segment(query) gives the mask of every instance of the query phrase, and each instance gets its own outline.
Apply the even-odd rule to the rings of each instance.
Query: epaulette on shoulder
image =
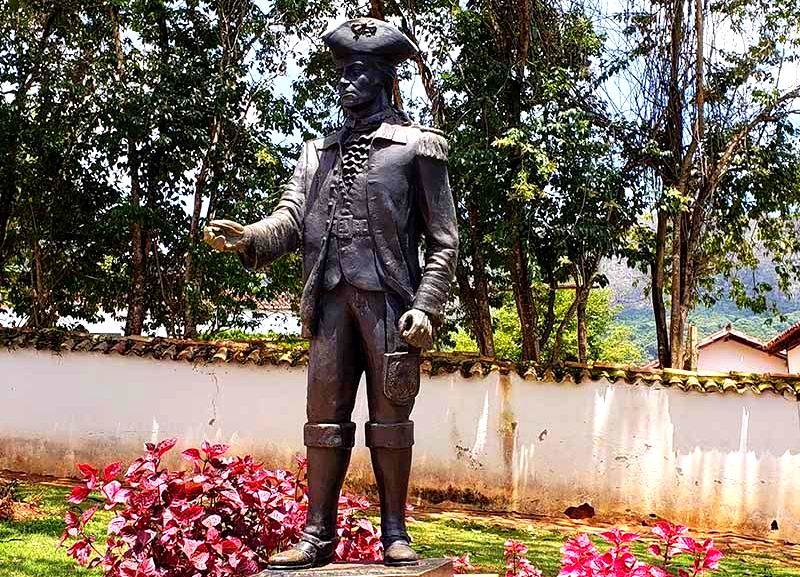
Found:
[[[415,126],[420,132],[418,144],[418,154],[446,162],[448,158],[448,144],[443,132],[434,128],[422,126]]]

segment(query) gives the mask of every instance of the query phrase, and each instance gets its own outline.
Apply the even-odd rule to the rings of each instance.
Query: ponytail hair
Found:
[[[397,83],[397,67],[384,61],[377,61],[374,66],[384,75],[384,89],[391,107],[401,118],[404,124],[411,124],[411,120],[402,108],[396,97],[395,87]]]

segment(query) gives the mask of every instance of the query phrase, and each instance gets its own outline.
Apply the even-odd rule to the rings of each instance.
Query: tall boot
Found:
[[[373,468],[376,479],[380,501],[382,542],[384,547],[384,563],[388,565],[418,565],[418,556],[410,546],[411,539],[406,530],[405,518],[406,506],[412,458],[413,432],[413,422],[407,421],[402,423],[390,424],[367,423],[367,444],[370,449]]]
[[[305,529],[300,541],[292,548],[271,556],[267,564],[270,569],[300,569],[325,565],[333,560],[338,540],[336,531],[339,496],[349,464],[354,439],[355,423],[342,424],[306,424],[304,430],[307,457],[308,509]]]

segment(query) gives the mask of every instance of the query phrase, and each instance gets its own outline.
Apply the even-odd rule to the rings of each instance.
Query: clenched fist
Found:
[[[411,309],[402,315],[399,320],[398,327],[402,337],[405,341],[411,345],[419,348],[424,351],[430,349],[433,344],[433,326],[427,313],[418,309]]]
[[[213,248],[220,251],[239,251],[244,250],[243,242],[245,231],[245,227],[238,223],[228,220],[212,220],[204,229],[204,241]]]

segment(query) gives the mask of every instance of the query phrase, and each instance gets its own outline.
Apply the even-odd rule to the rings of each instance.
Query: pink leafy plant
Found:
[[[462,574],[470,572],[476,569],[470,562],[470,556],[468,553],[460,556],[448,557],[452,561],[453,567],[453,574]]]
[[[662,541],[646,548],[649,553],[659,558],[658,564],[645,563],[636,558],[630,548],[630,544],[640,538],[639,534],[623,532],[616,527],[598,535],[611,545],[604,552],[597,549],[586,534],[581,534],[568,540],[562,548],[562,568],[558,577],[666,577],[676,575],[671,571],[674,558],[679,555],[687,554],[691,556],[693,570],[691,574],[682,568],[677,570],[678,577],[694,577],[718,568],[722,553],[713,547],[713,540],[707,539],[702,544],[685,535],[688,531],[687,527],[660,520],[651,531]]]
[[[144,455],[133,462],[121,477],[122,465],[114,462],[101,471],[84,463],[77,467],[85,480],[72,490],[68,500],[72,507],[65,515],[66,527],[58,546],[71,541],[66,553],[83,566],[101,566],[105,577],[220,577],[234,575],[250,575],[262,569],[269,554],[296,543],[304,527],[307,507],[306,464],[304,458],[297,458],[297,472],[265,469],[250,457],[225,457],[229,445],[203,442],[200,449],[191,448],[181,452],[190,469],[173,471],[161,466],[161,458],[176,445],[177,439],[168,439],[156,444],[147,443]],[[370,504],[364,499],[344,494],[341,498],[337,532],[341,539],[337,553],[339,560],[374,560],[382,557],[380,533],[363,514]],[[100,507],[115,512],[107,526],[104,542],[87,532],[87,525]],[[81,506],[88,498],[97,503],[84,510]]]
[[[506,562],[505,573],[505,577],[541,577],[541,571],[532,564],[526,556],[528,549],[525,545],[512,539],[508,539],[504,544],[504,555]]]

